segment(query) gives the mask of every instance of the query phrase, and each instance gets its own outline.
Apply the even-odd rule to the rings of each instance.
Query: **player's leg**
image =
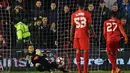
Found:
[[[112,69],[111,73],[115,73],[116,64],[116,60],[114,59],[116,59],[116,55],[111,52],[108,52],[107,50],[107,55],[109,59],[110,60],[112,65]]]
[[[46,71],[52,72],[49,68],[43,67],[45,66],[40,63],[36,63],[35,65],[34,63],[35,68],[39,71],[41,72]]]
[[[81,69],[80,60],[80,48],[79,39],[78,38],[74,38],[74,41],[73,48],[77,49],[76,50],[76,59],[78,71],[78,73],[82,73]]]
[[[119,41],[114,41],[114,53],[117,54],[117,53],[119,46]],[[120,73],[121,70],[120,70],[116,64],[116,63],[115,61],[115,65],[116,73]],[[115,55],[114,59],[116,60],[116,55]]]
[[[43,70],[47,71],[50,71],[52,66],[51,65],[48,60],[47,61],[45,57],[42,57],[38,55],[36,55],[32,60],[32,62],[35,66],[38,71],[45,71]]]
[[[88,50],[84,50],[84,73],[87,73],[88,71]]]
[[[112,66],[112,70],[111,73],[115,73],[116,65],[116,52],[114,52],[114,46],[115,46],[113,41],[109,41],[109,43],[108,41],[106,47],[107,55],[108,57],[111,62]]]
[[[81,54],[79,49],[76,49],[76,59],[78,71],[78,73],[82,73],[81,68],[80,60]]]
[[[37,70],[41,72],[44,71],[44,66],[43,66],[39,63],[37,63],[34,65]]]
[[[50,63],[51,69],[57,69],[63,72],[64,73],[68,73],[69,71],[65,69],[65,67],[57,64],[56,62],[52,62]]]
[[[83,51],[84,49],[84,73],[87,73],[88,71],[88,53],[89,43],[89,39],[87,38],[81,38],[80,41],[80,47]]]

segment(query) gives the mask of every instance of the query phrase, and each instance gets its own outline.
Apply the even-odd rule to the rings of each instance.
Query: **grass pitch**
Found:
[[[47,71],[43,72],[33,71],[13,71],[11,72],[0,72],[1,73],[51,73],[49,72],[45,72]],[[111,71],[91,71],[88,73],[111,73]],[[121,73],[130,73],[130,71],[121,71]],[[62,73],[64,72],[57,71],[55,72],[52,73]],[[79,73],[76,71],[74,72],[69,72],[72,73]]]

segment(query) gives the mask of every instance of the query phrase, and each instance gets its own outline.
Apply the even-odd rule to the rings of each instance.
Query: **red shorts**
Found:
[[[116,53],[118,51],[119,45],[119,41],[113,40],[111,41],[107,41],[106,46],[106,50],[107,52]]]
[[[73,48],[83,50],[88,50],[89,48],[89,44],[90,46],[89,42],[89,38],[74,38],[74,41]]]

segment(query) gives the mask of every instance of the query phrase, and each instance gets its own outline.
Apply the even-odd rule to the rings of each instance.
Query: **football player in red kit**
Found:
[[[83,50],[84,52],[84,73],[87,73],[88,71],[88,57],[89,43],[89,32],[88,34],[89,30],[94,36],[95,34],[92,28],[91,23],[92,22],[91,18],[91,14],[83,9],[84,3],[84,1],[83,0],[79,0],[78,5],[78,10],[71,15],[71,25],[70,36],[70,40],[73,41],[73,48],[77,49],[76,50],[76,59],[78,71],[78,73],[82,73],[80,63],[80,51]]]
[[[114,14],[111,14],[111,18],[105,21],[104,24],[104,36],[106,40],[106,50],[108,57],[110,60],[112,64],[112,69],[111,73],[120,73],[120,69],[117,67],[116,62],[116,54],[118,50],[119,43],[121,38],[120,37],[120,32],[122,34],[124,38],[125,44],[127,44],[128,40],[128,38],[124,30],[120,21],[121,20],[116,19]]]

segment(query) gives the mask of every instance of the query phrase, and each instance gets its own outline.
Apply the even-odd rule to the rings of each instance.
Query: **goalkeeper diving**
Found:
[[[41,72],[46,71],[52,72],[53,69],[57,69],[63,72],[63,73],[67,73],[70,71],[65,70],[65,68],[63,66],[59,65],[55,62],[50,62],[46,59],[47,57],[45,53],[40,53],[42,52],[38,49],[35,50],[33,46],[31,45],[29,46],[28,47],[28,55],[31,59],[31,61],[37,70]]]

